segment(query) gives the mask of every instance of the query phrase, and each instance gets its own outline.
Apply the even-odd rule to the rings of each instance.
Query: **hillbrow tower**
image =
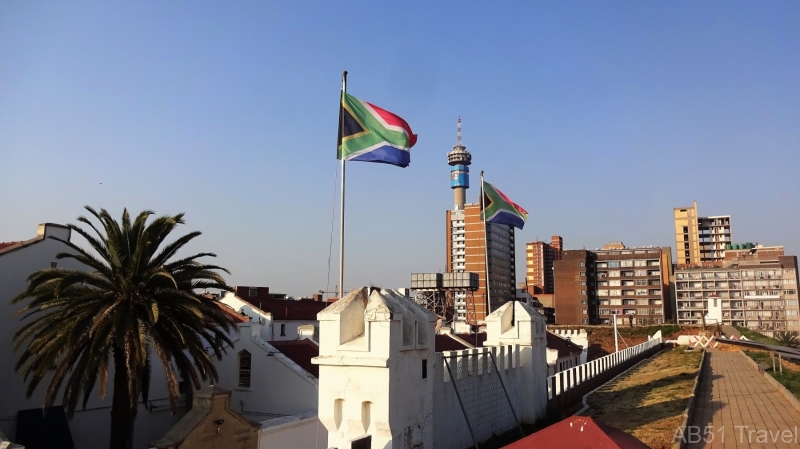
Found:
[[[514,238],[514,228],[507,225],[486,223],[485,228],[481,216],[480,201],[466,205],[466,191],[469,186],[469,167],[472,157],[461,141],[461,121],[459,117],[457,142],[452,151],[448,153],[448,163],[451,167],[451,188],[454,192],[454,204],[452,210],[446,211],[447,240],[446,245],[447,258],[445,276],[463,277],[464,281],[453,281],[450,292],[453,309],[453,325],[456,331],[468,331],[471,326],[480,326],[487,315],[507,301],[514,299],[515,289]],[[488,271],[491,279],[491,295],[488,294],[486,279]]]
[[[448,163],[451,167],[451,188],[454,192],[454,210],[464,210],[466,199],[466,191],[469,187],[469,166],[471,163],[471,155],[462,143],[461,120],[459,116],[457,127],[457,142],[452,151],[448,153]]]

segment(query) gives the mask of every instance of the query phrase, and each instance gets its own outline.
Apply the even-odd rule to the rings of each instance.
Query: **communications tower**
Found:
[[[459,116],[457,127],[457,142],[452,151],[448,153],[448,163],[451,167],[451,188],[454,192],[454,210],[459,210],[463,211],[466,200],[466,191],[469,187],[469,166],[471,163],[471,154],[467,151],[465,146],[462,144],[461,121]]]
[[[454,193],[454,205],[452,210],[447,211],[448,229],[448,241],[447,248],[448,254],[447,267],[448,275],[456,277],[466,273],[466,255],[467,251],[466,230],[466,191],[469,187],[469,167],[472,157],[462,142],[461,120],[459,116],[457,124],[457,142],[452,151],[448,153],[448,163],[451,167],[451,188]],[[460,282],[453,282],[448,292],[448,302],[453,308],[453,327],[462,331],[469,331],[471,325],[476,324],[478,318],[475,312],[473,292],[478,286],[476,275],[474,285]]]

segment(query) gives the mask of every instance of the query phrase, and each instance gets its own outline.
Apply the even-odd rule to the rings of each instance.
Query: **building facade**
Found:
[[[554,262],[554,285],[555,293],[554,300],[556,324],[595,324],[597,320],[597,308],[594,299],[594,262],[596,257],[593,252],[584,249],[580,250],[563,250],[562,259]]]
[[[680,265],[690,264],[694,265],[706,262],[719,262],[724,260],[726,245],[731,245],[731,217],[727,215],[703,217],[698,216],[696,200],[691,207],[684,207],[674,208],[674,218],[676,249],[676,263]]]
[[[550,245],[540,240],[526,243],[526,283],[528,291],[531,295],[540,294],[552,294],[554,290],[553,264],[555,260],[560,260],[562,256],[563,240],[560,236],[552,236]]]
[[[778,331],[800,332],[800,312],[797,289],[798,280],[797,257],[783,255],[783,247],[756,247],[745,250],[727,252],[725,261],[679,267],[675,272],[677,320],[679,324],[711,324],[706,317],[710,309],[714,309],[717,302],[721,305],[722,324],[743,326],[771,336]]]
[[[645,247],[626,247],[620,242],[615,242],[600,250],[564,250],[562,260],[554,262],[555,296],[555,323],[561,325],[590,324],[612,324],[615,317],[618,324],[628,324],[629,320],[638,325],[661,324],[674,319],[674,312],[670,280],[672,269],[671,248]]]
[[[673,317],[672,296],[670,286],[670,273],[672,269],[671,248],[645,247],[628,248],[622,245],[613,249],[597,250],[594,265],[596,276],[596,284],[597,324],[610,324],[615,317],[618,324],[626,324],[631,321],[638,325],[663,324]]]
[[[516,280],[514,241],[514,228],[506,225],[486,223],[484,232],[484,224],[480,216],[480,204],[465,204],[463,210],[454,210],[446,211],[447,223],[447,252],[446,271],[451,272],[467,271],[477,273],[479,278],[479,287],[472,296],[471,303],[466,305],[467,295],[462,299],[454,297],[455,319],[459,321],[466,320],[468,309],[472,308],[476,320],[482,320],[490,313],[506,302],[514,299]],[[490,289],[487,294],[486,277],[487,244],[488,246],[488,266]]]

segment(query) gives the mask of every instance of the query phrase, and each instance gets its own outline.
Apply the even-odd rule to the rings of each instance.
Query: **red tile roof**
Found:
[[[584,416],[573,416],[545,428],[509,445],[503,447],[503,449],[527,449],[556,448],[587,449],[601,448],[616,449],[645,449],[649,447],[632,436],[620,430]]]
[[[234,321],[242,323],[249,321],[248,317],[240,314],[235,311],[229,306],[220,302],[215,302],[221,309],[229,315],[234,318]]]
[[[554,349],[558,350],[558,358],[576,354],[580,354],[583,350],[581,346],[577,345],[558,336],[547,330],[547,349]]]
[[[303,339],[299,340],[271,341],[268,343],[276,348],[284,355],[316,378],[319,378],[319,366],[311,363],[311,359],[319,355],[319,347],[312,341],[308,339]]]
[[[280,300],[272,299],[253,299],[241,298],[245,301],[257,307],[263,311],[272,314],[273,320],[300,320],[311,321],[317,319],[317,314],[329,305],[329,303],[312,301]]]
[[[0,242],[0,251],[4,250],[5,249],[19,244],[23,242],[20,241],[15,241],[11,242]]]

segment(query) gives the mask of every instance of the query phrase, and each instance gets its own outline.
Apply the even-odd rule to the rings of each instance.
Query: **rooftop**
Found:
[[[312,358],[319,356],[319,346],[309,339],[302,339],[299,340],[270,341],[269,344],[276,348],[284,355],[316,378],[319,379],[319,366],[311,363]]]
[[[331,304],[326,302],[266,299],[240,298],[265,312],[272,314],[273,320],[301,320],[312,321],[317,320],[317,314]]]

